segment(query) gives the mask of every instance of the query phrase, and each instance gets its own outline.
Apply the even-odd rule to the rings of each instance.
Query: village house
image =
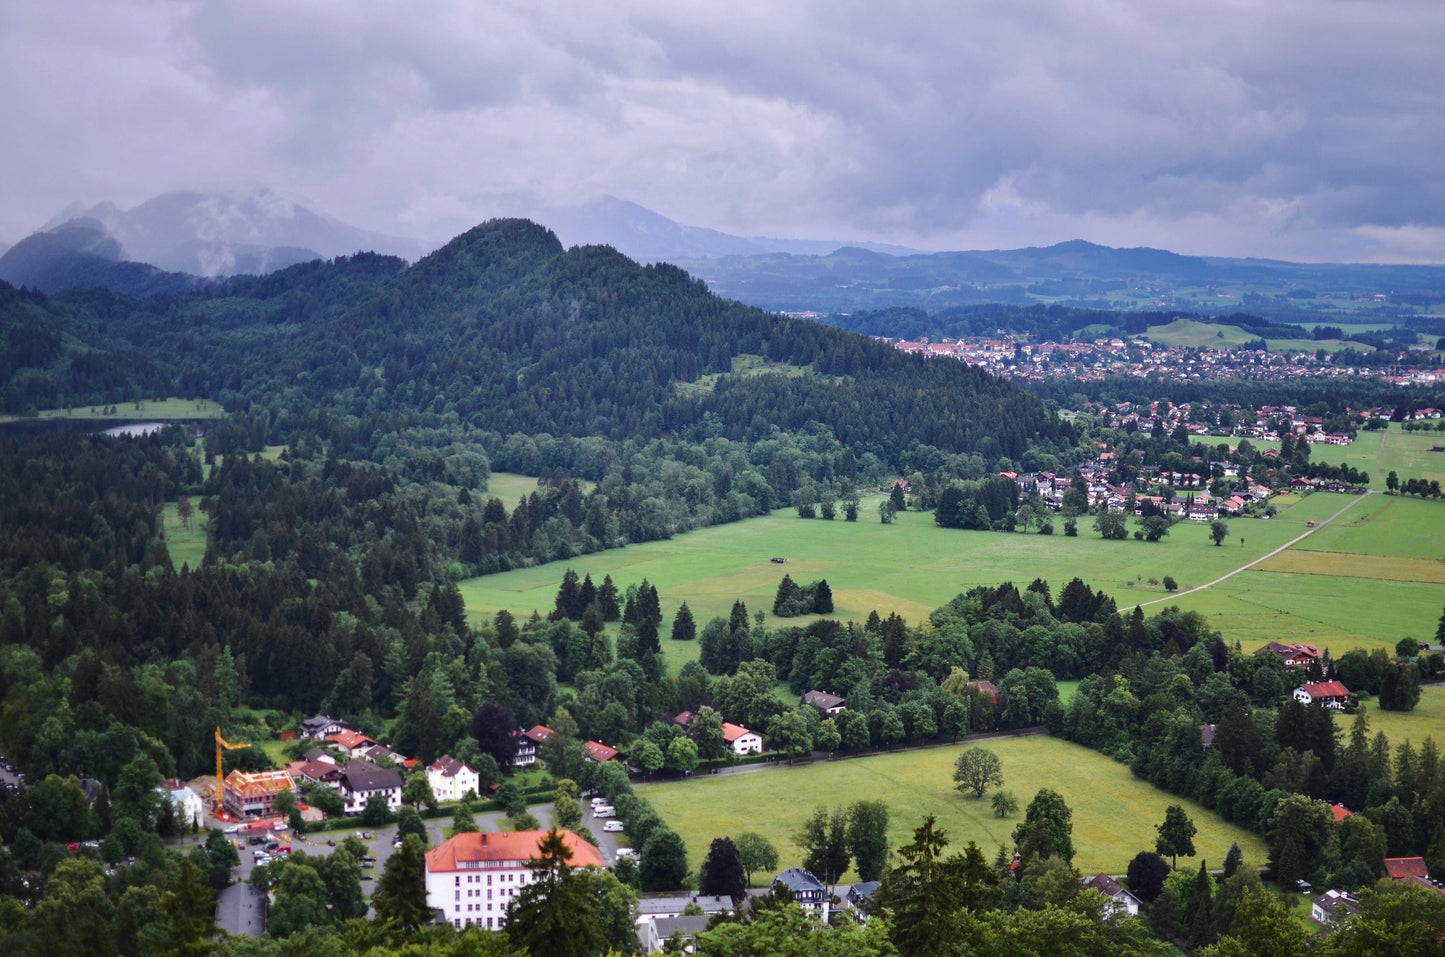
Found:
[[[512,767],[530,767],[536,764],[538,750],[538,744],[528,737],[526,732],[515,730],[510,734],[516,746],[512,761]]]
[[[507,905],[534,877],[528,863],[539,857],[541,840],[548,834],[542,831],[520,831],[507,833],[464,833],[456,835],[425,853],[427,906],[456,929],[472,925],[499,930],[505,925]],[[606,868],[599,849],[565,828],[557,832],[572,855],[569,866]]]
[[[1255,655],[1273,654],[1281,659],[1287,667],[1307,667],[1311,664],[1319,662],[1321,658],[1321,654],[1317,647],[1311,644],[1283,644],[1276,642],[1271,642],[1256,651]]]
[[[1320,925],[1327,928],[1337,921],[1345,917],[1359,913],[1359,902],[1357,898],[1345,891],[1332,889],[1312,900],[1310,919]]]
[[[1322,706],[1336,710],[1343,710],[1349,700],[1350,692],[1347,687],[1338,681],[1326,681],[1328,682],[1307,683],[1296,689],[1293,694],[1294,700],[1302,704],[1318,703]]]
[[[362,814],[372,796],[383,796],[389,809],[393,813],[401,809],[403,782],[402,774],[394,769],[379,767],[363,759],[353,759],[341,769],[340,792],[345,800],[345,812],[349,817]]]
[[[675,917],[648,917],[639,921],[637,936],[642,954],[662,953],[667,945],[674,939],[682,944],[682,953],[688,954],[693,953],[693,944],[698,934],[706,930],[710,919],[707,915],[682,915]]]
[[[322,715],[317,715],[301,722],[299,727],[300,737],[315,740],[323,740],[334,734],[353,729],[345,722]]]
[[[514,766],[525,767],[535,764],[542,744],[556,733],[552,729],[539,724],[521,733],[518,743],[518,750],[513,762]]]
[[[761,753],[763,744],[762,738],[759,734],[739,725],[724,721],[722,728],[724,739],[736,755],[740,756]]]
[[[803,703],[812,706],[827,715],[836,715],[845,709],[845,698],[817,690],[810,690],[803,696]]]
[[[1140,900],[1114,878],[1106,874],[1099,874],[1083,881],[1084,886],[1097,891],[1106,898],[1105,913],[1118,915],[1137,916],[1142,905]]]
[[[348,757],[355,758],[362,757],[363,753],[377,744],[375,740],[359,732],[344,730],[327,736],[325,740],[333,746],[346,753]]]
[[[619,756],[619,750],[595,741],[588,741],[583,744],[586,751],[585,758],[599,764],[614,760]]]
[[[809,871],[799,868],[791,868],[775,876],[774,884],[781,884],[791,892],[795,901],[804,909],[817,914],[821,921],[826,924],[829,916],[830,904],[828,892],[822,883]]]
[[[428,781],[434,796],[439,803],[448,803],[461,800],[468,792],[479,793],[479,778],[477,773],[459,760],[448,755],[444,755],[427,768]]]
[[[182,781],[173,779],[167,781],[157,790],[166,796],[176,809],[179,818],[187,826],[199,827],[204,818],[204,802],[198,794]]]
[[[324,786],[340,794],[341,788],[341,769],[334,761],[315,759],[289,762],[286,768],[299,788],[309,784]]]

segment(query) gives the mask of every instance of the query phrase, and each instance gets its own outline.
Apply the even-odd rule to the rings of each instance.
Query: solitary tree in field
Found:
[[[1001,818],[1007,818],[1018,811],[1018,800],[1012,791],[1006,790],[996,791],[992,799],[992,806],[996,815]]]
[[[975,798],[982,798],[989,786],[1002,786],[1003,780],[1001,760],[994,752],[981,748],[970,748],[963,751],[958,757],[953,777],[957,789],[965,793],[972,792]]]
[[[1211,537],[1215,546],[1221,546],[1223,541],[1227,538],[1229,531],[1227,522],[1222,519],[1214,519],[1210,525],[1210,531]]]
[[[1165,821],[1157,826],[1156,849],[1160,855],[1169,855],[1171,859],[1171,868],[1177,866],[1178,855],[1192,856],[1196,854],[1193,839],[1198,830],[1181,805],[1173,804],[1167,807]]]

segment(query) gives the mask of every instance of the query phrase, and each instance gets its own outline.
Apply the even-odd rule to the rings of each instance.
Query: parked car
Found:
[[[629,858],[633,858],[637,857],[637,851],[632,848],[619,848],[616,852],[616,859]]]
[[[331,847],[337,847],[337,842],[333,839],[328,839],[326,843]]]
[[[240,825],[231,825],[224,828],[224,833],[229,834],[237,834],[240,829]]]
[[[608,832],[620,832],[624,831],[624,827],[623,822],[616,820],[609,820],[603,823],[603,831]]]
[[[376,859],[369,855],[361,858],[359,865],[361,868],[366,869],[374,868],[376,865]]]

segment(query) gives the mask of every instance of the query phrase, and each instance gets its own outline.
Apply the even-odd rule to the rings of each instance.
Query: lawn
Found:
[[[1002,758],[1006,789],[1014,792],[1021,805],[1019,813],[1005,820],[993,815],[989,799],[975,800],[952,790],[953,765],[965,744],[755,772],[641,786],[640,792],[689,846],[691,865],[696,868],[712,838],[752,830],[765,836],[779,849],[779,869],[801,864],[801,852],[791,839],[808,813],[818,804],[840,805],[863,798],[884,800],[890,809],[889,842],[895,849],[909,842],[925,815],[934,814],[956,851],[974,840],[991,860],[1000,842],[1011,845],[1011,834],[1038,787],[1050,787],[1059,792],[1073,811],[1074,865],[1085,873],[1122,873],[1138,851],[1153,848],[1154,828],[1171,802],[1183,804],[1200,831],[1194,840],[1201,856],[1217,867],[1233,841],[1239,843],[1248,861],[1263,865],[1267,851],[1258,837],[1221,819],[1194,803],[1173,796],[1133,777],[1127,767],[1086,748],[1043,735],[990,741],[985,745]]]

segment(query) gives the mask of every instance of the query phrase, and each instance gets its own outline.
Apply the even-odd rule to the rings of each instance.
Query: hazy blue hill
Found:
[[[1165,250],[1143,247],[1117,249],[1080,240],[1073,240],[1046,247],[1029,247],[1013,250],[995,250],[977,254],[981,259],[1012,266],[1021,272],[1036,276],[1078,276],[1099,279],[1123,279],[1144,276],[1168,277],[1177,281],[1202,278],[1208,273],[1208,263],[1199,257],[1184,256]]]
[[[78,219],[26,238],[0,255],[0,279],[13,285],[55,292],[73,288],[102,287],[138,296],[185,291],[195,285],[195,277],[166,273],[152,265],[122,260],[122,247],[97,220]]]

